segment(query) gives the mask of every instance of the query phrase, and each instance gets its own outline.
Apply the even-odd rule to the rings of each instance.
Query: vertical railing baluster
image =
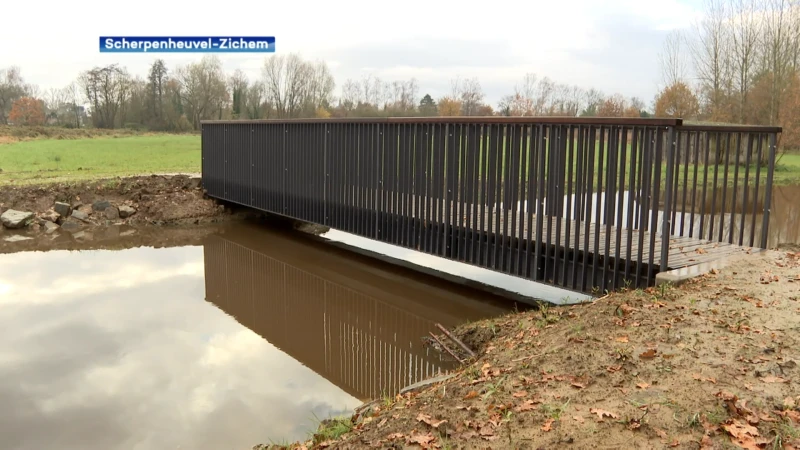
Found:
[[[675,128],[670,126],[667,131],[667,140],[665,160],[667,161],[665,181],[666,179],[665,200],[665,207],[663,216],[660,271],[668,271],[671,224],[670,210],[672,206],[673,186],[674,181],[672,177],[673,173],[676,169],[677,155],[674,153],[677,152],[675,137]],[[660,161],[656,164],[660,164]]]
[[[756,171],[754,184],[753,203],[751,215],[750,238],[748,246],[752,247],[755,242],[755,231],[758,200],[760,177],[762,166],[763,144],[762,146],[763,138],[762,134],[757,134],[757,148]]]
[[[760,247],[766,249],[768,245],[768,237],[769,221],[770,217],[773,185],[773,175],[775,167],[776,147],[776,133],[772,131],[769,135],[769,149],[767,179],[765,189],[765,198],[763,210],[761,241]]]

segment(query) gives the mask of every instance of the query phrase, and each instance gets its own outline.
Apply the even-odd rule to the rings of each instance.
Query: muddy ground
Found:
[[[93,214],[92,205],[96,201],[105,200],[116,206],[127,205],[136,209],[136,213],[122,222],[131,225],[160,224],[179,224],[207,222],[224,214],[223,209],[212,200],[204,196],[199,177],[192,177],[187,175],[165,176],[154,175],[79,182],[69,182],[24,186],[3,186],[0,190],[0,210],[12,209],[42,214],[53,208],[56,201],[65,202],[77,209],[84,208],[95,224],[105,224],[105,217],[99,214]]]
[[[187,175],[152,175],[79,182],[51,183],[41,185],[7,186],[0,187],[0,215],[8,209],[34,213],[34,217],[21,229],[11,229],[0,224],[0,252],[20,251],[32,246],[60,248],[76,241],[94,241],[104,237],[112,238],[116,236],[130,237],[134,234],[130,229],[144,229],[136,236],[154,237],[158,234],[148,227],[168,227],[212,224],[234,219],[261,216],[257,213],[228,205],[224,206],[204,194],[199,178]],[[121,217],[117,214],[110,215],[96,206],[102,202],[120,211],[126,207],[134,213],[127,217]],[[61,216],[54,211],[56,202],[66,202],[72,209],[68,216]],[[19,240],[19,236],[35,238],[36,243]],[[71,229],[64,226],[65,220],[71,222]],[[73,218],[74,211],[78,211],[80,219]]]
[[[616,293],[590,304],[544,308],[465,325],[454,332],[478,354],[450,379],[392,399],[386,399],[342,422],[329,422],[312,441],[293,444],[293,448],[358,448],[595,449],[599,448],[686,449],[800,449],[800,253],[774,251],[748,257],[680,286]]]

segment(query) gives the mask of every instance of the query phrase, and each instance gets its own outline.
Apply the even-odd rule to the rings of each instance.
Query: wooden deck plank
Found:
[[[608,257],[625,260],[630,250],[631,262],[638,263],[639,239],[643,238],[644,250],[642,254],[642,263],[648,263],[651,257],[650,247],[653,242],[649,231],[631,229],[560,217],[560,229],[557,235],[559,217],[551,217],[542,221],[542,241],[546,242],[549,234],[551,244],[574,249],[576,232],[579,233],[578,250],[582,251],[587,247],[590,254],[594,254],[596,247],[601,256],[605,254],[606,242],[608,242]],[[515,228],[512,229],[513,211],[493,211],[493,207],[484,207],[480,204],[450,202],[451,208],[446,208],[446,202],[441,201],[427,203],[429,207],[433,204],[441,206],[444,210],[443,224],[447,222],[446,217],[447,211],[460,212],[460,219],[451,221],[463,227],[471,228],[472,223],[467,223],[466,209],[470,210],[470,221],[483,225],[482,231],[513,238],[527,239],[529,224],[533,222],[532,236],[535,241],[537,234],[536,226],[537,216],[521,210],[517,212]],[[749,248],[686,236],[671,236],[669,244],[669,254],[668,263],[669,269],[676,269],[711,261],[742,252],[746,252]],[[654,238],[653,264],[660,264],[662,240],[659,232]],[[416,217],[416,202],[419,197],[410,198],[410,217]],[[392,211],[391,201],[385,210]],[[617,235],[621,237],[617,251]],[[423,211],[426,204],[421,199]],[[565,233],[569,224],[570,234]],[[588,247],[586,236],[588,223]],[[631,236],[631,244],[629,249],[628,240]],[[482,218],[481,209],[486,209]],[[499,217],[499,228],[495,228]],[[648,211],[648,218],[653,214]]]

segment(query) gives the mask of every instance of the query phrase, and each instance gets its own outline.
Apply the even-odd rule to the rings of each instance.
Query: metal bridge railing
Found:
[[[203,186],[212,197],[330,227],[361,236],[493,270],[580,291],[615,289],[623,285],[651,286],[657,272],[691,264],[692,259],[674,253],[676,246],[700,249],[709,242],[766,247],[778,127],[685,126],[680,119],[630,119],[538,117],[437,117],[433,118],[320,119],[247,121],[211,121],[202,123]]]

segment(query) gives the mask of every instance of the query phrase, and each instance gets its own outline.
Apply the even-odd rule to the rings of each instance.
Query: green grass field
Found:
[[[201,165],[200,135],[155,135],[145,136],[59,140],[33,140],[0,145],[0,184],[8,183],[13,180],[22,183],[31,183],[102,178],[106,177],[160,173],[186,172],[199,173]]]
[[[161,135],[98,137],[83,139],[39,139],[0,145],[0,184],[14,183],[35,183],[103,178],[108,177],[179,172],[200,173],[200,135]],[[775,185],[800,184],[800,153],[790,153],[782,156],[777,165],[774,177]],[[683,165],[679,174],[679,184],[683,184]],[[730,167],[729,185],[733,182],[733,167]],[[740,167],[739,179],[744,176],[744,168]],[[693,166],[690,166],[689,183],[692,178]],[[702,180],[703,166],[697,171]],[[662,177],[666,174],[662,164]],[[626,173],[626,185],[629,180]],[[502,161],[503,167],[507,161]]]

